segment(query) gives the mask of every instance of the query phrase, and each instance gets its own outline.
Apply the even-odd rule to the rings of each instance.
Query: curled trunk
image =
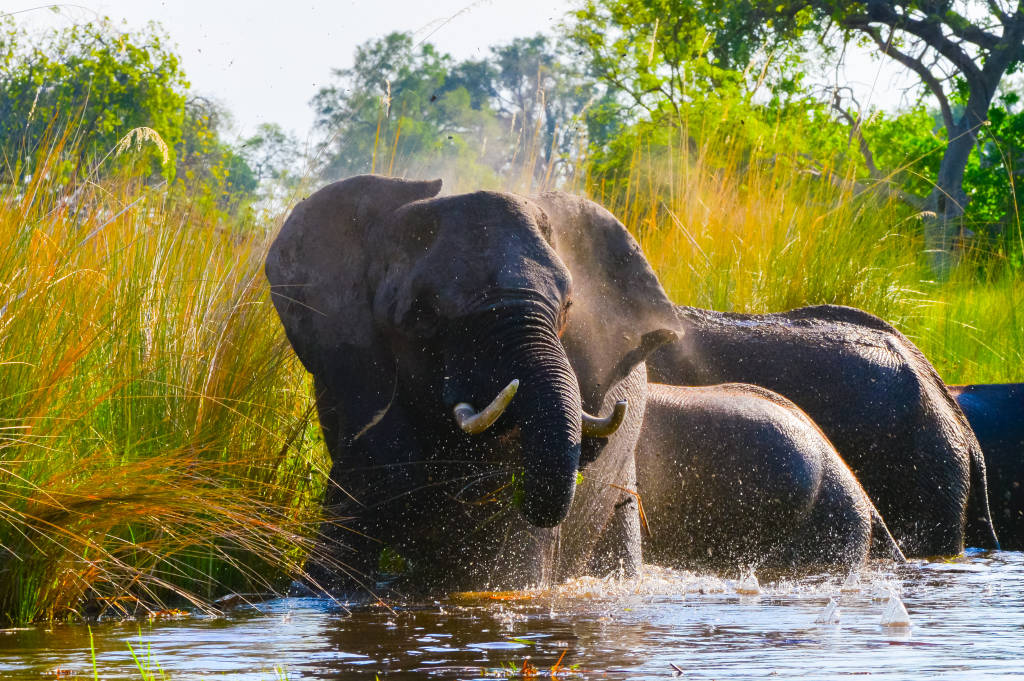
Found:
[[[523,476],[522,514],[533,526],[548,527],[558,524],[568,513],[574,494],[581,443],[581,404],[579,388],[567,357],[550,321],[541,314],[517,313],[492,318],[472,359],[462,358],[452,363],[475,362],[474,399],[487,403],[513,378],[519,380],[519,389],[502,418],[518,426]],[[454,376],[467,367],[449,366],[447,391],[449,400],[464,400],[469,387],[453,388]]]

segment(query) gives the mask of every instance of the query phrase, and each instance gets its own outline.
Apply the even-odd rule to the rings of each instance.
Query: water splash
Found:
[[[740,580],[736,585],[735,589],[738,594],[745,595],[756,595],[761,593],[761,586],[755,574],[751,572]]]
[[[839,624],[840,620],[840,614],[839,603],[836,599],[832,598],[819,615],[815,618],[815,623],[820,624]]]
[[[909,615],[901,598],[895,591],[890,591],[888,600],[885,607],[881,620],[881,625],[885,627],[910,627],[911,623]]]
[[[857,593],[861,591],[860,573],[855,571],[848,575],[840,588],[840,592],[845,594],[848,593]]]

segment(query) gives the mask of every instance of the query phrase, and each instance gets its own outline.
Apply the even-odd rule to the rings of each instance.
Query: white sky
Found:
[[[103,15],[126,21],[129,28],[140,28],[150,20],[160,22],[177,47],[193,91],[224,103],[233,114],[238,135],[250,134],[260,122],[275,122],[305,138],[314,120],[308,102],[320,87],[331,81],[331,69],[350,66],[356,45],[395,30],[413,31],[417,39],[426,40],[458,59],[485,57],[490,46],[553,29],[580,0],[341,0],[334,1],[292,0],[288,3],[268,0],[84,0],[62,5],[59,14],[40,8],[42,0],[0,0],[0,13],[13,12],[19,24],[32,28],[88,21]],[[890,108],[900,105],[901,86],[908,81],[895,75],[894,67],[881,67],[862,55],[851,57],[841,78],[858,86],[861,103]]]
[[[308,103],[319,88],[331,81],[331,69],[349,66],[357,44],[396,30],[410,31],[458,59],[486,56],[489,46],[552,30],[577,0],[338,0],[334,2],[311,0],[272,1],[172,0],[78,0],[73,4],[64,4],[59,15],[43,8],[14,15],[18,23],[31,28],[87,21],[103,14],[137,29],[151,20],[161,23],[178,49],[193,90],[226,104],[234,116],[240,133],[251,132],[260,122],[276,122],[304,137],[313,123],[313,115]],[[2,0],[0,14],[44,6],[44,0]]]

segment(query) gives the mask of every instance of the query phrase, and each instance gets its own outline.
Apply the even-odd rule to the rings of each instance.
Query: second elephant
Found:
[[[857,568],[866,560],[872,546],[877,557],[904,559],[877,510],[833,447],[813,422],[789,401],[765,389],[743,383],[691,388],[651,384],[637,454],[638,489],[652,529],[644,545],[645,561],[687,569],[742,570],[748,568],[790,569]]]
[[[871,497],[907,555],[957,554],[966,544],[994,549],[998,544],[989,513],[984,458],[971,428],[931,364],[905,336],[876,316],[853,308],[824,305],[771,314],[732,314],[677,305],[676,312],[683,335],[680,340],[657,351],[647,362],[651,381],[676,385],[711,385],[736,381],[762,386],[789,398],[821,427]]]

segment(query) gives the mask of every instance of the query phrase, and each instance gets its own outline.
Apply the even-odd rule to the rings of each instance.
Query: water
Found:
[[[453,679],[524,678],[524,659],[539,672],[535,678],[586,679],[743,679],[780,678],[829,679],[870,674],[872,679],[1024,677],[1024,554],[1015,552],[972,555],[949,563],[916,562],[894,571],[865,571],[857,578],[815,577],[787,580],[730,580],[650,568],[640,581],[582,579],[549,591],[514,594],[473,594],[394,611],[377,607],[347,613],[328,602],[315,599],[280,599],[237,609],[225,617],[146,623],[102,623],[92,626],[100,679],[141,678],[128,646],[176,679],[351,679]],[[88,629],[77,624],[6,631],[0,635],[0,678],[92,677]],[[899,601],[905,604],[911,626],[882,626],[883,615]]]

